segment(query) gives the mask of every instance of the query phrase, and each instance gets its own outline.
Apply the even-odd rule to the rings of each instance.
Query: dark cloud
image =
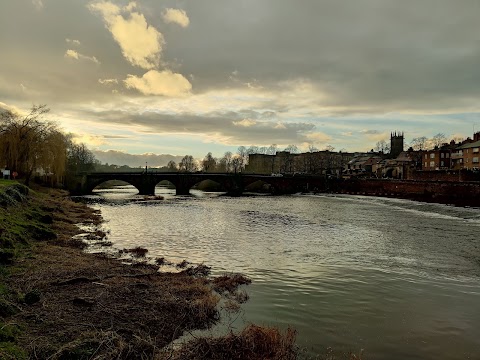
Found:
[[[139,113],[128,113],[124,111],[113,110],[97,112],[85,111],[78,115],[82,118],[87,118],[94,122],[100,121],[111,126],[118,125],[138,125],[142,127],[142,132],[146,134],[201,134],[210,136],[221,142],[226,142],[230,144],[269,144],[274,143],[285,144],[309,142],[307,135],[315,131],[316,127],[313,123],[303,122],[280,122],[263,120],[262,113],[250,113],[255,120],[246,119],[243,112],[236,113],[232,111],[223,113],[216,112],[204,115],[198,115],[189,113],[173,114],[168,114],[146,111]]]
[[[432,120],[425,117],[430,114],[479,112],[480,80],[479,3],[473,0],[425,0],[421,1],[373,0],[354,1],[306,0],[300,3],[288,0],[202,1],[179,2],[175,1],[138,0],[136,11],[164,37],[157,72],[169,70],[188,80],[193,86],[180,103],[172,105],[162,96],[146,96],[142,94],[168,94],[157,90],[164,85],[160,77],[128,91],[125,87],[124,79],[142,79],[146,70],[133,66],[125,57],[121,47],[107,28],[102,17],[88,9],[89,1],[44,0],[41,6],[34,6],[31,1],[0,1],[0,103],[27,109],[33,103],[45,103],[72,122],[76,119],[101,123],[140,126],[147,134],[204,134],[219,144],[235,144],[301,143],[313,138],[322,139],[317,126],[331,135],[376,128],[379,133],[364,133],[365,137],[387,133],[391,127],[406,124],[414,134],[413,126],[431,128]],[[167,8],[183,9],[190,20],[185,28],[165,23],[161,17]],[[67,50],[74,50],[80,58],[65,57]],[[114,2],[119,6],[127,5],[128,0]],[[405,114],[424,115],[413,119]],[[388,113],[400,114],[394,120]],[[431,131],[456,131],[453,127],[449,130],[441,129]]]

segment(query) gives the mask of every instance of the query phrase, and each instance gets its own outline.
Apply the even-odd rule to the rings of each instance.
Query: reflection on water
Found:
[[[191,197],[176,197],[173,190],[157,188],[156,194],[164,196],[164,200],[131,202],[140,198],[132,187],[122,187],[114,190],[102,190],[90,199],[101,212],[111,233],[109,239],[118,248],[140,246],[147,247],[151,257],[164,257],[175,262],[183,260],[211,265],[217,273],[228,271],[242,272],[250,276],[254,282],[248,288],[250,299],[244,306],[245,314],[232,325],[240,328],[245,321],[284,327],[291,325],[298,329],[298,343],[312,354],[324,353],[327,347],[345,351],[365,349],[367,359],[480,359],[480,246],[477,235],[480,228],[480,210],[383,198],[345,196],[223,197],[194,190]]]

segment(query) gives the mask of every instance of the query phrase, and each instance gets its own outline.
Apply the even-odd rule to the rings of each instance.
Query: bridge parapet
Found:
[[[316,188],[320,190],[324,189],[325,182],[323,177],[301,176],[287,176],[283,177],[263,175],[248,174],[216,173],[189,173],[169,172],[147,173],[143,172],[141,173],[91,173],[76,177],[74,181],[69,182],[67,188],[73,194],[77,194],[82,195],[91,194],[94,188],[105,181],[112,180],[122,180],[132,185],[138,189],[140,195],[154,195],[156,185],[163,180],[167,180],[176,186],[176,195],[188,195],[191,188],[196,184],[204,180],[211,180],[221,184],[227,193],[231,195],[241,195],[246,187],[250,184],[257,181],[262,181],[270,184],[277,194],[290,193]]]

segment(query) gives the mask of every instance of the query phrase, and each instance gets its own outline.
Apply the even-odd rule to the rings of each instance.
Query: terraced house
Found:
[[[479,151],[480,147],[480,132],[476,132],[474,136],[473,140],[467,139],[463,144],[456,148],[456,151],[452,155],[452,160],[454,163],[454,169],[480,170],[480,161],[479,163],[480,155]]]

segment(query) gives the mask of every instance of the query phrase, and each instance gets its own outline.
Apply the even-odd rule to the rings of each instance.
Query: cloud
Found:
[[[314,143],[323,143],[332,140],[330,136],[321,132],[313,132],[305,135],[309,142]]]
[[[94,150],[93,152],[95,156],[101,163],[105,163],[114,164],[119,166],[126,165],[133,167],[141,167],[145,166],[146,161],[149,166],[155,167],[159,167],[167,165],[169,161],[175,161],[176,163],[180,162],[183,156],[176,156],[168,154],[154,154],[150,153],[140,154],[129,154],[123,151],[113,150],[108,150],[104,151],[100,150]]]
[[[71,58],[77,60],[87,60],[93,62],[97,64],[101,64],[95,56],[91,56],[91,57],[81,54],[75,50],[69,49],[65,52],[64,56],[67,58]]]
[[[5,111],[9,111],[16,114],[24,114],[25,112],[15,106],[6,104],[7,103],[0,102],[0,113],[4,112]]]
[[[248,127],[255,125],[257,122],[255,120],[249,119],[244,119],[240,121],[233,121],[233,123],[235,126],[239,126]]]
[[[159,65],[162,48],[165,42],[162,34],[154,27],[148,24],[143,14],[133,11],[136,6],[136,3],[131,3],[123,9],[109,1],[89,3],[88,8],[93,12],[100,13],[105,23],[106,27],[111,33],[114,39],[119,45],[123,55],[130,64],[146,69],[153,69]],[[121,14],[126,12],[126,18]]]
[[[37,10],[39,10],[43,9],[44,5],[42,1],[43,0],[32,0],[32,4],[35,6]]]
[[[175,23],[179,25],[184,28],[188,27],[190,21],[185,11],[180,9],[166,8],[162,14],[162,16],[163,20],[167,23]]]
[[[95,111],[87,108],[76,115],[93,123],[101,121],[105,127],[113,126],[118,129],[130,127],[135,124],[134,130],[139,137],[148,136],[188,136],[197,140],[201,136],[202,141],[231,146],[248,145],[266,146],[275,143],[282,147],[290,144],[298,144],[315,141],[326,140],[328,137],[317,134],[308,137],[308,134],[317,132],[313,123],[305,122],[284,122],[281,127],[276,126],[278,121],[258,120],[250,126],[238,126],[233,123],[240,122],[245,119],[244,114],[240,111],[209,112],[201,115],[188,112],[170,113],[168,109],[156,110],[146,107],[136,110],[127,106],[121,110],[118,106],[113,106],[109,109]]]
[[[66,43],[71,44],[76,46],[80,46],[81,44],[82,43],[78,40],[66,38],[66,40],[65,38]]]
[[[124,81],[125,86],[130,89],[134,89],[146,95],[177,96],[183,96],[188,94],[192,87],[190,82],[181,74],[171,72],[170,70],[159,71],[155,70],[150,70],[141,77],[130,75]]]
[[[77,51],[73,50],[69,50],[71,49],[67,50],[64,56],[67,57],[75,59],[77,59],[78,61],[79,57],[79,53]]]
[[[118,84],[118,80],[114,78],[112,79],[98,79],[98,82],[103,85],[107,85]]]

